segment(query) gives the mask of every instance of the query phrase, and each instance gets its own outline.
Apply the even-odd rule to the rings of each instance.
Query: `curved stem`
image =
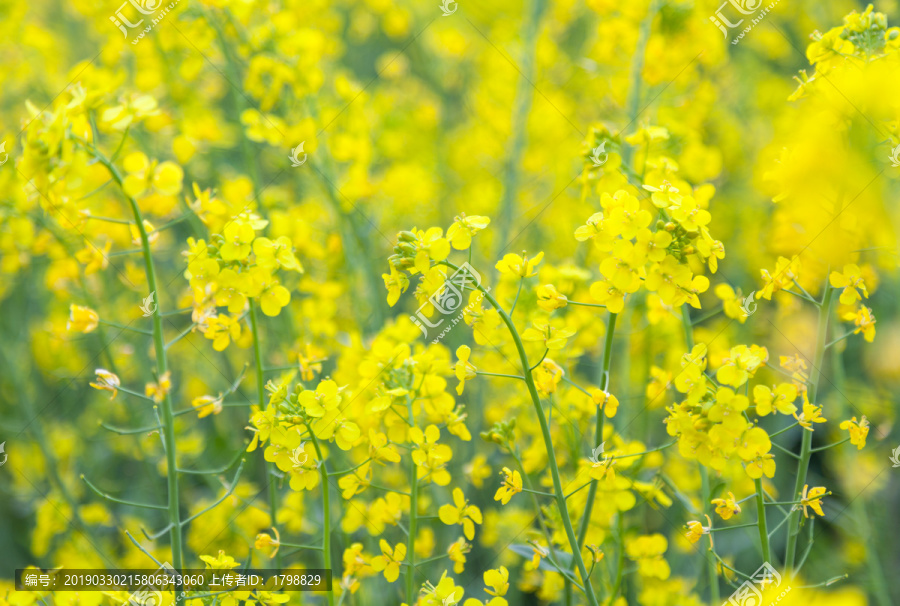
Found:
[[[618,314],[610,313],[606,332],[602,365],[602,384],[600,388],[604,391],[608,390],[610,376],[611,356],[614,331]],[[582,519],[578,537],[579,548],[583,547],[588,531],[598,484],[596,480],[591,480],[585,509]],[[602,410],[598,408],[596,415],[595,440],[595,446],[601,444],[604,426],[604,415]]]
[[[250,297],[249,302],[249,314],[252,334],[256,372],[257,395],[261,411],[265,406],[265,383],[264,374],[259,336],[258,319],[256,302]],[[271,514],[271,524],[274,529],[277,524],[277,511],[278,503],[274,469],[274,463],[265,462],[264,466],[267,476],[268,495]],[[276,552],[275,561],[276,568],[281,569],[281,555]]]
[[[151,293],[156,293],[157,306],[153,314],[153,337],[157,376],[161,378],[168,370],[167,358],[162,323],[162,310],[161,299],[157,290],[156,274],[147,232],[145,228],[141,211],[135,199],[125,192],[121,175],[116,167],[92,145],[80,139],[78,140],[107,168],[129,203],[140,237],[148,288]],[[161,401],[163,433],[167,466],[168,517],[171,525],[170,537],[172,552],[172,565],[177,570],[183,569],[183,545],[182,528],[179,507],[179,492],[173,409],[170,393],[166,393]]]
[[[817,341],[810,384],[808,390],[808,399],[815,404],[827,340],[829,319],[834,290],[828,282],[826,282],[823,300],[819,310]],[[812,431],[803,431],[799,464],[792,497],[797,498],[801,493],[806,482],[809,464],[812,452]],[[788,515],[790,519],[785,554],[785,568],[792,577],[796,570],[794,566],[799,535],[800,516],[798,512],[791,511]]]
[[[482,286],[478,284],[478,289],[483,293],[485,297],[496,310],[507,327],[515,345],[522,367],[525,380],[539,423],[548,458],[548,465],[550,469],[557,503],[561,518],[574,559],[578,568],[584,584],[583,590],[591,606],[600,606],[593,589],[570,518],[564,492],[556,459],[554,447],[549,427],[531,371],[522,340],[513,322],[491,294]],[[443,263],[456,270],[460,269],[451,263],[444,261]]]

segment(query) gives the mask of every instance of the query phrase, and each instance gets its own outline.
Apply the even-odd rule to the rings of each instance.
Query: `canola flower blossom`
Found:
[[[2,23],[9,61],[1,89],[0,178],[6,200],[0,212],[3,456],[10,568],[203,568],[212,573],[254,568],[331,570],[331,585],[300,593],[273,587],[162,591],[159,605],[508,606],[512,604],[694,606],[735,601],[764,562],[782,579],[764,595],[783,604],[894,605],[900,597],[881,558],[891,545],[876,529],[889,523],[897,406],[890,397],[900,376],[898,318],[892,302],[898,263],[893,206],[898,186],[900,35],[890,3],[851,10],[805,0],[773,9],[668,0],[443,4],[365,2],[124,4],[116,10],[78,0],[62,9],[42,1],[12,6]],[[16,586],[0,569],[0,606],[60,603],[112,606],[132,599],[128,592],[109,589],[58,593]]]

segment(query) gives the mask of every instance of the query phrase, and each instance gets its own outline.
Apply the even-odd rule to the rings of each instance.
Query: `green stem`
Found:
[[[489,302],[496,310],[507,327],[514,342],[523,370],[525,381],[539,422],[546,451],[557,503],[561,518],[574,559],[578,568],[584,584],[583,590],[591,606],[600,606],[593,589],[570,518],[561,481],[552,438],[549,427],[531,371],[522,340],[513,322],[491,294],[480,284],[478,288]],[[456,270],[460,269],[451,263],[444,261],[447,266]]]
[[[606,333],[602,365],[602,379],[600,388],[604,391],[608,390],[610,376],[611,356],[614,332],[618,314],[610,313]],[[579,549],[584,546],[589,527],[598,484],[596,480],[592,480],[590,486],[584,512],[579,530],[578,541]],[[604,426],[604,415],[602,410],[598,408],[596,413],[595,426],[595,447],[602,442]]]
[[[322,546],[324,566],[327,569],[331,569],[331,546],[330,533],[331,529],[330,520],[330,513],[329,476],[318,440],[312,427],[309,427],[309,434],[314,446],[318,459],[322,485],[323,499],[323,546]],[[326,593],[327,599],[329,606],[334,606],[334,593],[332,589]]]
[[[709,553],[706,557],[708,581],[710,586],[710,599],[712,604],[719,604],[720,598],[716,560],[713,546],[712,533],[710,532],[710,542]],[[703,512],[711,518],[711,495],[708,469],[700,463],[701,493]],[[693,327],[688,307],[682,305],[682,321],[688,352],[694,348]]]
[[[417,532],[418,496],[418,470],[414,458],[410,455],[409,470],[410,498],[410,515],[407,545],[407,559],[408,565],[406,573],[407,604],[415,604],[417,594],[415,580],[415,540]],[[408,415],[410,426],[414,425],[415,421],[412,399],[407,396]]]
[[[260,342],[256,300],[249,298],[249,313],[253,343],[256,373],[257,396],[260,410],[265,409],[265,383]],[[277,527],[277,514],[278,500],[274,462],[265,462],[264,466],[267,476],[268,495],[271,514],[271,523],[273,528]],[[280,553],[276,553],[275,560],[276,568],[281,569],[282,561]]]
[[[825,291],[819,313],[816,350],[814,358],[810,384],[808,389],[810,402],[815,403],[817,395],[818,387],[826,347],[830,312],[834,291],[830,284],[826,282]],[[809,464],[812,452],[812,431],[803,431],[799,464],[792,497],[797,498],[801,493],[806,482]],[[785,568],[792,577],[795,572],[794,566],[799,536],[800,514],[793,511],[788,514],[790,518],[785,554]]]
[[[181,570],[183,566],[182,526],[179,508],[179,492],[173,409],[170,394],[166,393],[161,404],[163,430],[166,447],[165,451],[167,463],[168,498],[168,515],[171,526],[170,537],[174,570]],[[161,298],[158,292],[154,265],[147,233],[144,227],[142,214],[135,199],[127,195],[140,236],[149,291],[156,294],[157,306],[153,314],[153,337],[158,377],[164,375],[168,369],[161,313]],[[122,182],[118,172],[111,164],[107,164],[118,184],[122,187]]]
[[[765,507],[762,483],[761,479],[756,479],[755,484],[756,488],[757,522],[760,538],[761,548],[764,562],[771,562],[771,554],[768,536],[766,512]]]

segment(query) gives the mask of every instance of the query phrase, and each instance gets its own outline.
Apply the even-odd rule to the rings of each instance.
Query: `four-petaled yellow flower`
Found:
[[[70,307],[70,316],[66,326],[67,330],[71,330],[83,333],[89,333],[96,329],[99,323],[99,315],[92,309],[88,307],[72,304]]]
[[[802,508],[804,516],[808,518],[809,516],[807,509],[807,507],[812,508],[817,515],[824,516],[821,499],[826,492],[826,487],[816,487],[809,489],[808,485],[804,485],[800,501],[800,505],[796,508]]]
[[[544,252],[540,252],[534,257],[530,259],[524,252],[522,256],[512,253],[504,255],[503,259],[497,262],[495,266],[497,270],[504,274],[509,274],[523,278],[531,277],[536,275],[536,266],[540,263],[544,256]]]
[[[459,216],[455,217],[454,222],[447,230],[446,237],[450,242],[453,248],[457,250],[467,250],[471,245],[472,237],[480,231],[486,228],[490,223],[490,217],[475,215],[467,216],[462,212]]]
[[[459,488],[454,488],[453,493],[454,505],[446,504],[440,507],[439,512],[439,516],[442,522],[447,525],[454,525],[459,524],[463,526],[464,534],[468,540],[473,540],[475,532],[475,524],[482,524],[483,520],[481,511],[476,505],[469,505],[469,502],[465,499],[463,491]]]
[[[829,281],[832,287],[837,288],[842,288],[843,290],[840,296],[840,302],[845,305],[851,305],[862,299],[862,297],[868,298],[868,291],[864,282],[860,268],[854,264],[848,264],[844,266],[843,272],[832,271],[829,277]]]
[[[850,420],[845,420],[840,424],[840,428],[849,431],[850,440],[851,444],[856,445],[859,451],[865,448],[867,436],[869,432],[869,422],[864,414],[858,422],[855,416]]]
[[[505,506],[515,494],[522,492],[523,486],[522,478],[518,470],[511,470],[507,467],[503,467],[501,474],[504,478],[502,484],[495,493],[494,500],[499,501]]]
[[[383,572],[385,579],[390,582],[394,582],[398,579],[400,572],[400,565],[404,562],[407,551],[407,546],[403,543],[398,543],[392,550],[388,542],[381,538],[379,543],[382,555],[374,557],[370,563],[371,568],[377,572]]]
[[[523,341],[544,342],[545,347],[550,350],[559,350],[566,346],[567,338],[574,335],[575,331],[569,329],[552,327],[548,324],[539,324],[535,323],[533,327],[528,328],[520,334]]]
[[[849,312],[843,315],[844,321],[853,321],[856,327],[853,331],[854,334],[862,333],[866,341],[870,343],[874,341],[876,331],[875,326],[876,320],[870,308],[860,305],[856,312]]]
[[[559,293],[553,284],[547,284],[536,287],[537,305],[542,309],[549,312],[566,306],[568,301],[566,296]]]

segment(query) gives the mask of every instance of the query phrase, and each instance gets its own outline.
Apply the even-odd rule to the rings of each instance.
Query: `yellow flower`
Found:
[[[392,266],[389,274],[382,274],[385,286],[388,290],[387,302],[392,308],[397,302],[401,294],[406,291],[409,285],[409,279],[406,273],[398,272],[396,268]]]
[[[518,470],[511,470],[507,467],[504,467],[501,474],[504,478],[500,488],[495,492],[494,501],[500,501],[505,506],[515,494],[522,492],[523,484],[522,478]]]
[[[155,227],[147,220],[143,220],[142,224],[148,240],[148,244],[153,244],[159,239],[159,232],[155,231]],[[135,223],[129,224],[129,229],[133,244],[137,246],[142,246],[142,241],[140,231]]]
[[[407,548],[405,544],[399,543],[392,550],[388,542],[381,538],[379,543],[382,555],[374,557],[370,563],[370,567],[377,572],[383,572],[385,579],[390,582],[394,582],[398,579],[400,572],[400,565],[405,560]]]
[[[849,312],[843,315],[843,319],[847,321],[853,321],[856,327],[852,333],[856,334],[862,333],[866,342],[873,343],[876,332],[875,327],[876,320],[870,308],[860,305],[859,309],[855,312]]]
[[[558,385],[565,374],[564,370],[554,361],[546,357],[532,373],[538,391],[543,395],[548,395],[556,392]]]
[[[222,351],[227,348],[232,340],[236,341],[240,338],[241,332],[241,326],[239,320],[226,314],[208,317],[204,330],[204,337],[213,341],[213,348],[217,351]]]
[[[773,389],[763,385],[758,385],[754,386],[753,391],[754,402],[756,405],[756,413],[760,416],[766,416],[776,410],[781,414],[792,415],[796,412],[797,408],[793,403],[799,394],[797,387],[792,383],[781,383]]]
[[[729,492],[727,498],[720,498],[712,499],[711,503],[716,506],[716,513],[724,520],[729,520],[736,514],[741,512],[741,508],[736,501],[733,493]]]
[[[423,598],[421,602],[410,606],[451,606],[458,605],[464,594],[464,588],[455,585],[453,579],[447,576],[447,572],[444,571],[440,580],[436,586],[426,581],[421,591]]]
[[[697,521],[688,521],[687,526],[688,530],[685,535],[691,543],[697,543],[704,534],[708,534],[709,528],[703,526],[701,522]]]
[[[471,379],[477,376],[477,370],[475,366],[468,361],[470,356],[471,350],[468,346],[462,345],[457,349],[456,353],[458,360],[455,365],[455,374],[459,382],[456,390],[458,395],[462,395],[466,381]]]
[[[171,389],[171,371],[167,371],[162,375],[160,376],[158,382],[151,382],[145,385],[145,395],[153,399],[154,402],[158,403],[162,402]]]
[[[528,328],[520,335],[524,341],[543,342],[546,348],[552,350],[558,350],[565,347],[567,338],[574,335],[575,331],[562,328],[556,328],[546,324],[539,324],[535,323],[533,327]]]
[[[257,264],[268,271],[272,272],[278,267],[282,267],[289,270],[295,270],[302,273],[303,268],[296,258],[293,251],[293,246],[289,238],[285,236],[281,236],[274,241],[264,237],[260,237],[253,240],[252,249],[256,256]]]
[[[481,511],[477,506],[469,504],[465,499],[463,491],[459,488],[455,488],[453,492],[454,505],[447,504],[440,507],[439,512],[439,517],[444,524],[449,525],[462,524],[466,539],[473,540],[475,532],[475,524],[482,524],[483,520]]]
[[[76,259],[81,263],[85,265],[85,275],[90,275],[98,271],[107,269],[108,263],[108,255],[111,249],[112,241],[107,241],[102,249],[92,244],[88,244],[84,249],[80,250],[75,253]]]
[[[454,222],[447,230],[446,236],[454,249],[461,250],[466,250],[471,246],[472,236],[484,229],[490,224],[490,218],[485,216],[466,216],[464,212],[459,216],[455,217]]]
[[[72,304],[70,307],[70,316],[66,326],[67,330],[71,330],[83,333],[89,333],[96,329],[99,323],[99,315],[92,309],[88,307]]]
[[[192,400],[192,407],[198,411],[198,418],[203,418],[212,414],[217,415],[223,410],[223,397],[221,394],[218,396],[205,395],[197,397]]]
[[[309,416],[319,418],[324,417],[327,412],[336,410],[341,402],[342,398],[340,394],[340,390],[335,382],[329,379],[321,381],[318,385],[315,391],[309,390],[302,391],[298,397],[298,402],[303,408]]]
[[[476,488],[480,489],[483,485],[485,479],[491,476],[492,472],[491,468],[487,463],[487,458],[482,454],[477,454],[472,458],[470,462],[463,466],[463,470],[470,483]]]
[[[599,409],[603,410],[608,418],[613,418],[616,414],[619,402],[616,396],[606,391],[595,388],[591,390],[591,395],[593,402],[597,405]]]
[[[863,297],[868,298],[868,292],[862,276],[862,272],[858,266],[854,264],[848,264],[844,266],[842,274],[834,270],[829,276],[829,281],[832,287],[837,288],[842,288],[843,290],[840,296],[840,302],[845,305],[851,305],[861,300],[860,291]]]
[[[462,573],[464,570],[466,559],[466,554],[470,552],[472,547],[465,539],[461,537],[454,542],[450,544],[447,550],[450,560],[454,562],[454,571],[458,574]]]
[[[543,258],[544,252],[539,252],[534,258],[530,259],[523,253],[524,257],[517,254],[511,253],[504,255],[503,259],[497,262],[495,266],[497,270],[504,274],[509,274],[523,278],[531,277],[536,275],[536,266],[540,263]]]
[[[95,382],[91,382],[90,386],[99,390],[109,390],[112,394],[110,400],[114,399],[117,395],[118,389],[121,385],[119,377],[113,373],[101,368],[95,370],[96,378]]]
[[[548,312],[567,306],[567,297],[559,293],[552,284],[537,286],[536,292],[537,298],[537,305],[542,309]]]
[[[276,527],[272,527],[272,530],[275,535],[274,539],[267,533],[260,533],[256,535],[255,546],[256,549],[261,550],[266,549],[270,547],[274,547],[274,549],[269,556],[270,559],[274,558],[280,547],[280,535]]]
[[[810,431],[814,431],[813,427],[813,423],[823,423],[827,421],[821,414],[822,408],[811,403],[806,400],[806,394],[804,394],[804,400],[802,412],[799,416],[795,413],[794,414],[795,419],[797,419],[802,427]]]
[[[225,226],[223,236],[225,240],[219,250],[221,256],[223,260],[228,261],[244,260],[248,257],[252,249],[251,242],[254,240],[255,234],[253,227],[250,222],[240,219],[234,219]]]
[[[780,290],[790,287],[799,276],[801,267],[799,257],[795,256],[790,259],[783,257],[778,258],[774,272],[771,275],[767,269],[761,269],[761,275],[764,283],[764,287],[760,292],[760,296],[767,300],[771,300],[772,295]]]
[[[200,559],[205,562],[210,570],[229,570],[240,566],[241,562],[236,562],[233,557],[226,555],[225,550],[220,550],[216,558],[206,555],[201,555]]]
[[[509,572],[505,566],[501,566],[497,569],[491,569],[486,571],[483,575],[485,586],[491,588],[484,591],[492,596],[505,596],[509,588]]]
[[[809,517],[807,507],[811,507],[817,515],[824,516],[821,500],[826,491],[825,487],[815,487],[808,491],[808,485],[804,485],[803,491],[801,497],[800,506],[794,506],[798,508],[802,507],[804,516],[808,518]]]
[[[858,422],[855,416],[850,420],[845,420],[840,424],[840,428],[848,430],[851,444],[856,445],[859,451],[865,447],[867,437],[869,430],[869,422],[864,414]]]

